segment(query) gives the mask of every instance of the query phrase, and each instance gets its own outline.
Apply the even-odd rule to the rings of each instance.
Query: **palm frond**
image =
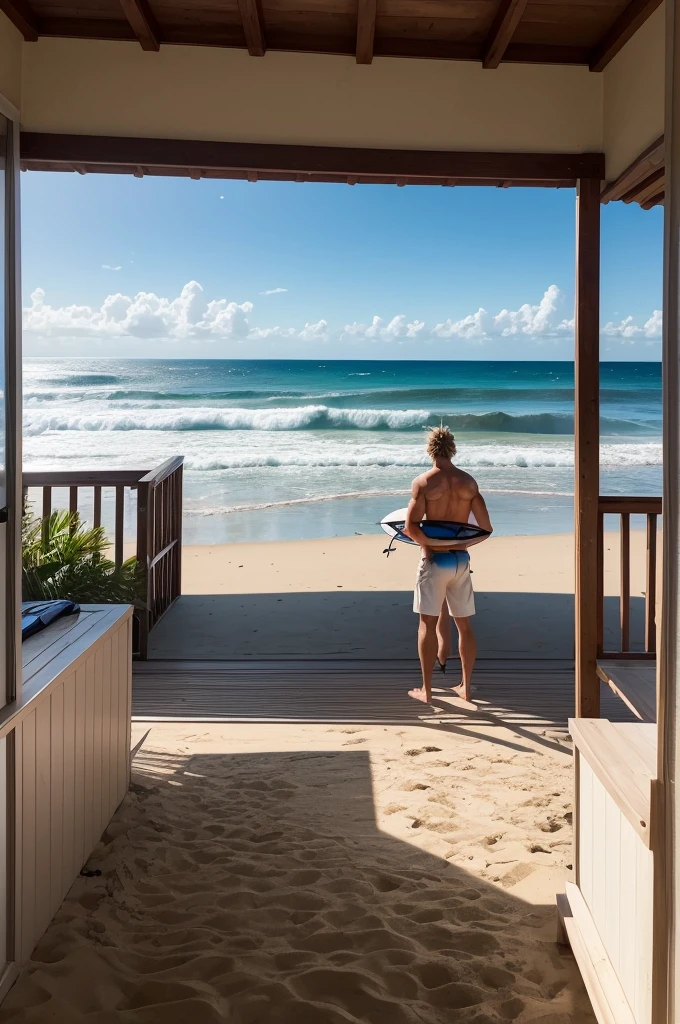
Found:
[[[24,600],[68,599],[81,603],[140,603],[144,595],[144,578],[136,559],[131,558],[118,567],[107,557],[108,541],[103,527],[86,527],[78,514],[65,511],[55,511],[45,520],[32,518],[28,513],[24,515],[22,527],[22,591]]]

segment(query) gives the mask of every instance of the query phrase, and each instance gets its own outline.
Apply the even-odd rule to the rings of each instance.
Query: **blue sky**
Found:
[[[359,186],[236,182],[123,176],[27,173],[22,175],[23,261],[26,354],[249,358],[339,356],[359,358],[572,358],[573,341],[574,192],[570,190]],[[659,359],[660,344],[662,212],[616,203],[603,208],[601,357],[609,359]]]

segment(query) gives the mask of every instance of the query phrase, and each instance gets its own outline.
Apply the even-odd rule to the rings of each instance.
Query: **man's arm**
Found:
[[[412,484],[411,497],[407,511],[404,531],[408,537],[426,549],[428,548],[428,539],[420,527],[420,523],[424,518],[426,513],[425,484],[421,478],[417,478]]]
[[[485,501],[481,494],[479,490],[473,499],[471,505],[471,511],[480,527],[490,533],[494,530],[493,529]]]

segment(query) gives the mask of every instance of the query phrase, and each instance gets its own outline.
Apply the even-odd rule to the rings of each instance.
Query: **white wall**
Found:
[[[608,180],[613,180],[647,147],[663,133],[664,103],[664,42],[665,10],[662,4],[604,71],[603,138]]]
[[[164,46],[159,53],[144,53],[137,43],[48,39],[24,46],[22,123],[25,129],[35,131],[262,142],[467,150],[554,151],[597,151],[601,147],[602,77],[576,67],[504,65],[496,71],[485,71],[475,63],[381,58],[369,66],[358,66],[352,58],[323,55],[271,53],[256,59],[241,50]]]

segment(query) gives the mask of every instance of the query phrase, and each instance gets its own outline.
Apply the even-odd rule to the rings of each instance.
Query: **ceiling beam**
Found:
[[[38,22],[36,14],[25,0],[0,0],[0,9],[15,26],[23,36],[24,40],[31,42],[37,41],[39,33],[38,28]]]
[[[482,64],[485,69],[494,69],[499,66],[510,43],[517,27],[524,13],[528,0],[501,0],[501,2],[485,45]]]
[[[637,185],[648,177],[659,168],[664,166],[665,156],[664,135],[658,138],[646,149],[614,180],[607,183],[601,194],[601,203],[620,200]]]
[[[357,27],[356,52],[356,64],[371,64],[373,59],[376,22],[377,0],[358,0]]]
[[[160,32],[154,15],[147,0],[120,0],[123,11],[131,27],[143,50],[148,51],[158,51],[160,47]]]
[[[266,49],[266,42],[263,13],[260,0],[237,0],[248,50],[251,56],[264,56]]]
[[[184,169],[201,169],[205,175],[266,174],[283,179],[288,175],[358,177],[366,181],[384,178],[429,180],[441,184],[456,178],[461,184],[534,183],[567,185],[579,178],[603,178],[605,157],[600,153],[556,153],[470,152],[355,148],[96,136],[21,132],[21,160],[24,167],[47,165],[68,168],[77,164],[132,172],[142,165],[148,172],[172,173]]]
[[[602,39],[593,49],[590,56],[589,65],[591,72],[602,72],[607,65],[620,51],[651,15],[660,5],[663,0],[631,0]]]

